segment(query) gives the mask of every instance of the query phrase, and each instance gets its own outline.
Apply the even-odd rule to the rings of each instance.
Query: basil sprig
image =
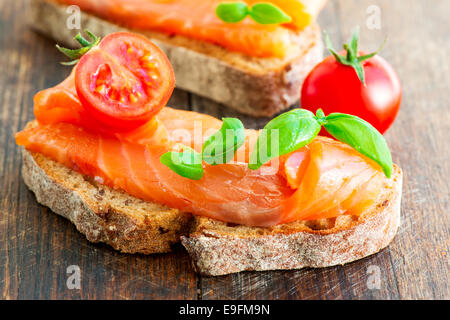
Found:
[[[279,8],[271,3],[257,3],[250,7],[246,3],[240,2],[225,2],[219,4],[216,8],[216,15],[223,21],[227,23],[236,23],[242,21],[248,16],[256,22],[260,24],[275,24],[288,23],[292,21],[292,18]]]
[[[232,160],[238,148],[244,144],[245,140],[245,129],[241,121],[236,118],[223,118],[223,123],[221,128],[204,142],[201,154],[186,146],[182,146],[183,151],[179,152],[171,151],[164,154],[160,157],[160,162],[168,167],[180,176],[194,180],[200,180],[203,176],[204,172],[202,162],[203,160],[209,164],[214,165],[226,163]]]
[[[227,23],[237,23],[243,20],[248,16],[249,12],[247,4],[242,2],[233,2],[231,3],[223,3],[219,4],[216,8],[216,15],[223,21]]]
[[[256,143],[256,147],[250,157],[249,169],[255,170],[259,168],[265,163],[272,159],[296,150],[308,144],[316,137],[320,130],[321,126],[312,112],[304,109],[295,109],[278,116],[269,122],[263,129],[260,134]]]
[[[252,6],[249,10],[249,16],[255,21],[260,24],[275,24],[288,23],[292,21],[292,18],[281,10],[281,9],[269,3],[257,3]]]
[[[315,116],[310,112],[302,109],[294,109],[275,118],[266,125],[262,132],[267,131],[272,131],[275,133],[267,133],[258,137],[257,144],[250,157],[249,168],[253,170],[257,169],[274,157],[283,155],[296,150],[306,145],[316,137],[322,126],[334,137],[338,140],[349,145],[362,154],[373,160],[381,166],[385,175],[390,179],[392,171],[392,158],[386,142],[383,136],[369,123],[355,116],[346,114],[334,113],[325,116],[321,109],[318,110]],[[272,146],[279,144],[279,150],[274,152]],[[278,131],[277,141],[272,141]]]
[[[248,166],[251,170],[256,170],[272,159],[289,153],[299,149],[310,143],[318,134],[323,126],[335,139],[349,145],[362,154],[379,164],[386,176],[390,179],[392,172],[392,158],[387,144],[383,136],[369,123],[355,116],[341,113],[333,113],[325,116],[321,108],[317,110],[316,115],[306,109],[294,109],[276,117],[265,126],[258,137],[256,145],[251,154]],[[238,148],[245,143],[245,130],[241,120],[234,118],[223,118],[222,128],[207,139],[202,148],[202,153],[198,153],[185,145],[182,152],[168,152],[162,155],[160,159],[162,163],[181,176],[195,180],[201,179],[204,173],[202,163],[204,161],[212,165],[226,163],[232,160]]]
[[[219,131],[210,136],[204,143],[202,148],[203,160],[209,164],[214,165],[226,163],[232,160],[238,148],[244,144],[245,140],[245,130],[244,126],[240,120],[236,118],[222,118],[223,124]]]
[[[382,167],[383,171],[388,178],[391,176],[392,170],[392,157],[384,137],[369,123],[360,118],[352,115],[339,113],[332,113],[327,116],[323,125],[326,130],[336,139],[349,145],[355,149],[360,153],[375,161]]]
[[[180,152],[171,151],[163,154],[160,158],[160,162],[168,167],[173,171],[179,175],[192,180],[200,180],[203,176],[202,158],[201,154],[197,153],[192,149],[186,146],[182,146],[183,150]]]

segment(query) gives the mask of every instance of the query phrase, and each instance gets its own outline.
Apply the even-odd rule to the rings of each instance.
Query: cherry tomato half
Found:
[[[314,112],[320,107],[327,114],[335,112],[344,113],[355,115],[369,122],[382,133],[388,129],[396,118],[401,102],[401,87],[399,78],[389,63],[380,56],[376,55],[371,58],[362,62],[365,76],[365,86],[359,79],[353,67],[339,63],[334,56],[328,56],[311,71],[304,82],[301,93],[301,107]],[[358,56],[366,55],[366,52],[359,52]],[[347,52],[343,51],[339,53],[345,56]],[[322,130],[321,134],[328,135]]]
[[[93,48],[81,58],[76,67],[75,74],[75,85],[78,96],[82,104],[91,115],[104,126],[116,131],[127,131],[144,124],[166,104],[170,97],[175,85],[175,78],[173,70],[165,54],[147,38],[139,35],[123,32],[107,35],[98,46]]]

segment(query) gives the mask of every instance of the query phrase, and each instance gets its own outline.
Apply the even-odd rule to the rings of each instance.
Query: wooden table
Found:
[[[450,4],[448,0],[348,0],[330,1],[320,17],[320,25],[329,32],[336,45],[347,39],[356,25],[361,25],[361,48],[374,51],[388,34],[388,42],[381,53],[396,69],[402,81],[404,97],[400,114],[394,126],[386,135],[395,162],[403,168],[405,175],[403,192],[402,223],[397,236],[388,248],[375,255],[347,265],[322,269],[306,269],[297,271],[247,272],[220,277],[200,277],[193,272],[187,255],[181,246],[171,253],[147,256],[121,254],[104,245],[89,243],[71,223],[38,204],[21,179],[21,156],[13,135],[33,117],[33,96],[37,91],[57,84],[69,74],[70,69],[57,63],[64,58],[54,48],[54,42],[30,30],[25,21],[26,0],[8,0],[0,2],[0,116],[0,297],[8,299],[300,299],[449,299],[449,160],[450,104],[448,92],[450,84],[450,49],[448,15]],[[250,128],[261,128],[267,120],[243,116],[205,99],[177,90],[170,101],[170,105],[220,116],[239,116]],[[69,290],[66,285],[69,265],[78,265],[81,271],[81,289]],[[367,21],[378,9],[381,15],[381,29],[368,29]],[[370,285],[372,277],[378,274],[381,278],[379,289]]]

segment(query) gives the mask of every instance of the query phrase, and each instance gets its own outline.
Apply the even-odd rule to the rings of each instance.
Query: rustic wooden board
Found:
[[[382,53],[397,70],[402,81],[404,95],[402,108],[395,125],[386,136],[392,150],[394,161],[402,167],[405,173],[401,227],[392,244],[380,253],[348,265],[321,269],[308,269],[296,271],[246,272],[220,277],[199,277],[193,272],[186,252],[178,245],[173,253],[149,256],[121,254],[104,245],[90,243],[66,220],[37,204],[32,193],[27,190],[20,176],[20,154],[14,142],[14,133],[21,129],[28,120],[32,119],[32,97],[36,91],[56,84],[68,75],[69,69],[56,63],[62,57],[54,48],[54,42],[31,31],[24,23],[25,0],[0,1],[0,116],[0,297],[8,299],[316,299],[449,299],[449,182],[449,160],[450,102],[448,96],[450,63],[447,56],[450,49],[447,15],[450,5],[447,0],[435,0],[432,5],[426,0],[334,0],[329,3],[320,17],[320,24],[330,34],[336,45],[347,39],[356,25],[361,25],[361,48],[374,50],[388,34],[388,42]],[[261,128],[269,119],[257,119],[242,115],[202,98],[176,90],[169,104],[179,108],[203,112],[218,116],[239,116],[249,128]],[[67,269],[71,265],[79,265],[81,272],[81,289],[69,290],[66,285]],[[381,15],[381,29],[369,30],[366,24],[370,11],[378,8]],[[379,289],[371,289],[370,282],[373,272],[378,272],[381,280]]]

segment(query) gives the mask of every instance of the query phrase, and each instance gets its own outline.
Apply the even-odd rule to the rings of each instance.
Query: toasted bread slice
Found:
[[[175,71],[177,87],[211,99],[247,114],[255,116],[271,116],[287,108],[298,101],[302,83],[309,71],[322,59],[323,45],[321,39],[320,30],[317,24],[312,24],[300,32],[291,31],[291,39],[299,46],[295,53],[282,59],[278,58],[257,58],[234,52],[229,51],[219,46],[181,36],[169,36],[162,33],[138,30],[128,30],[146,35],[160,47],[167,55]],[[69,14],[66,6],[58,4],[49,0],[31,0],[31,5],[29,19],[31,27],[63,44],[74,45],[73,38],[79,30],[71,30],[66,25]],[[124,31],[128,29],[83,12],[81,16],[81,27],[101,36],[118,31]]]
[[[240,226],[200,217],[193,217],[189,214],[157,204],[140,200],[121,191],[112,189],[74,171],[38,153],[31,153],[24,148],[22,174],[26,185],[35,193],[37,201],[74,223],[78,230],[86,236],[89,241],[107,243],[117,250],[128,253],[158,253],[170,251],[172,244],[179,242],[181,237],[184,245],[192,258],[193,265],[198,272],[207,275],[220,275],[247,270],[295,269],[305,267],[323,267],[347,263],[375,253],[387,246],[394,236],[399,225],[402,178],[401,170],[395,166],[393,176],[386,184],[382,193],[374,206],[358,217],[342,216],[337,218],[308,221],[299,221],[267,228]]]

